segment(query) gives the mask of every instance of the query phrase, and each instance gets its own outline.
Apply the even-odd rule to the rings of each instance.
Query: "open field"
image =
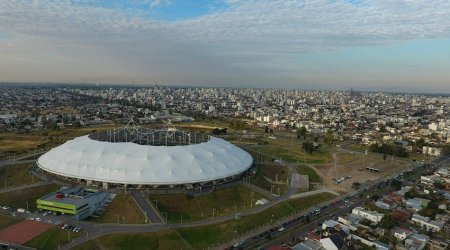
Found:
[[[159,195],[152,195],[148,197],[154,202],[154,204],[158,203],[158,209],[162,212],[167,212],[167,218],[170,223],[180,223],[183,217],[183,222],[194,221],[213,217],[213,207],[214,209],[214,217],[238,212],[250,208],[251,204],[264,197],[258,193],[252,191],[241,185],[237,185],[229,188],[215,191],[203,196],[197,197],[191,197],[185,194]]]
[[[78,245],[71,249],[74,250],[101,250],[102,248],[100,247],[103,247],[97,244],[100,244],[98,239],[93,239],[95,240],[90,240],[85,242]]]
[[[22,164],[18,164],[6,166],[0,168],[0,189],[4,188],[8,188],[22,185],[32,183],[34,178],[28,173],[27,169],[30,164],[31,163],[20,163]]]
[[[389,158],[383,161],[382,156],[368,154],[370,155],[360,154],[336,153],[336,169],[334,164],[320,165],[315,165],[318,173],[322,179],[323,186],[327,188],[342,192],[349,191],[353,182],[362,182],[368,180],[372,181],[383,178],[410,167],[411,163],[403,160],[399,161],[400,160]],[[337,177],[338,178],[349,176],[352,177],[338,184],[332,179]],[[365,168],[370,167],[380,169],[379,173],[368,172]],[[341,161],[341,156],[342,154],[343,161]]]
[[[304,175],[308,175],[310,183],[311,182],[315,182],[320,183],[321,181],[320,177],[315,171],[315,170],[308,166],[301,164],[300,164],[296,167],[298,174]]]
[[[133,199],[129,194],[120,193],[116,196],[112,202],[106,210],[100,217],[96,218],[89,218],[90,221],[98,223],[110,223],[131,224],[141,224],[145,223],[145,218],[143,214],[136,203]]]
[[[31,137],[27,138],[16,138],[18,139],[10,138],[5,138],[0,136],[0,159],[10,159],[16,156],[30,152],[34,152],[35,148],[39,148],[38,147],[46,142],[45,140],[35,140],[37,139]]]
[[[289,201],[289,203],[281,203],[267,209],[260,213],[243,217],[241,219],[229,221],[220,224],[191,228],[183,228],[178,230],[183,237],[188,241],[190,245],[196,249],[203,249],[225,241],[230,241],[232,239],[259,227],[270,225],[277,226],[282,218],[292,215],[294,211],[306,209],[335,196],[325,194],[316,195],[300,198]]]
[[[36,130],[25,133],[15,133],[4,132],[0,133],[0,159],[9,159],[16,156],[34,152],[35,150],[39,151],[45,149],[49,149],[65,142],[78,136],[85,135],[93,132],[94,131],[101,131],[113,128],[116,126],[100,126],[96,127],[70,128],[51,130]]]
[[[53,184],[49,184],[47,185],[41,186],[28,188],[16,191],[9,192],[0,194],[0,205],[5,206],[9,206],[14,209],[21,208],[25,208],[28,201],[29,210],[33,212],[36,208],[36,200],[46,194],[56,191],[60,186]]]
[[[110,235],[104,236],[99,239],[100,244],[106,249],[119,249],[123,250],[128,249],[132,250],[137,249],[181,249],[186,248],[179,238],[174,232],[170,231],[163,231],[161,232],[152,233],[136,234],[122,234]]]
[[[33,247],[39,249],[47,250],[54,249],[59,249],[59,247],[64,245],[68,243],[75,238],[79,237],[83,234],[81,232],[77,233],[67,230],[63,230],[57,227],[54,227],[49,230],[43,233],[29,241],[25,245],[29,247]]]
[[[289,178],[288,169],[286,166],[280,164],[272,163],[264,163],[259,165],[255,176],[253,176],[250,180],[251,183],[256,185],[269,191],[276,193],[280,190],[280,194],[283,194],[286,190],[288,188],[286,184],[282,184],[281,182],[286,183],[286,180]],[[275,184],[277,180],[280,184]],[[271,181],[267,180],[268,177]]]
[[[10,226],[20,221],[20,220],[16,218],[11,216],[1,215],[0,216],[0,230]]]

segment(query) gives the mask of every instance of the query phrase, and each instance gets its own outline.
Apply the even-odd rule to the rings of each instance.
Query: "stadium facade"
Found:
[[[133,126],[127,126],[117,129],[94,133],[76,138],[56,147],[39,157],[36,163],[39,168],[55,176],[91,186],[101,186],[105,188],[115,187],[136,188],[196,190],[234,181],[246,176],[253,163],[252,156],[242,149],[222,139],[196,132],[186,132],[167,127],[157,130]]]

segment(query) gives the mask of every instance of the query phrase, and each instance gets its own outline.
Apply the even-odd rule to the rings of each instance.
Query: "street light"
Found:
[[[212,208],[213,217],[214,219],[215,211],[218,211],[214,208]]]

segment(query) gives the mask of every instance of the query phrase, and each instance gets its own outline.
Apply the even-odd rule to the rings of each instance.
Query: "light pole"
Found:
[[[213,218],[214,218],[215,213],[216,209],[214,208],[212,208]]]
[[[156,210],[158,210],[158,200],[151,200],[156,203]]]
[[[26,210],[28,213],[29,209],[28,211],[29,208],[28,201],[26,201]]]
[[[167,224],[168,223],[167,218],[167,212],[162,212],[162,213],[165,218],[165,223]]]

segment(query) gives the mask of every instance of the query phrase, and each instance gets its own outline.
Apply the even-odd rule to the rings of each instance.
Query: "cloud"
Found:
[[[247,80],[254,74],[272,69],[280,74],[285,74],[284,68],[294,73],[298,59],[307,54],[339,50],[355,47],[392,45],[419,39],[445,39],[450,37],[450,2],[442,0],[427,1],[423,0],[347,0],[269,0],[265,1],[249,0],[226,0],[227,8],[195,18],[175,21],[162,21],[152,17],[151,10],[172,4],[165,0],[133,0],[115,5],[107,1],[83,0],[78,2],[66,0],[29,1],[18,0],[14,1],[0,1],[0,32],[12,36],[16,45],[0,39],[0,53],[19,60],[43,60],[51,66],[52,61],[47,61],[45,54],[61,60],[55,67],[90,65],[91,60],[110,64],[122,70],[124,76],[139,76],[142,81],[153,78],[167,81],[182,79],[182,74],[189,75],[192,82],[204,75],[207,81],[226,79],[227,75],[240,74]],[[100,71],[92,73],[94,78],[105,75]],[[142,9],[142,4],[149,5],[149,10]]]

